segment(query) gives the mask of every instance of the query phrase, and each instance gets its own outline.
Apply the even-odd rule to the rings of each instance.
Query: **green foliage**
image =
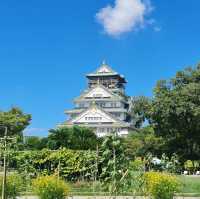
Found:
[[[166,143],[165,143],[167,155],[171,155],[175,151],[182,158],[182,162],[188,159],[194,160],[196,159],[200,159],[200,133],[199,135],[200,127],[200,70],[199,65],[196,69],[188,68],[182,71],[177,72],[176,76],[169,81],[163,80],[158,82],[154,90],[154,96],[151,102],[148,110],[145,117],[148,117],[150,122],[154,128],[156,135],[161,136],[165,139]]]
[[[6,191],[5,192],[8,199],[16,199],[17,195],[18,197],[21,190],[22,190],[23,182],[22,178],[17,174],[14,174],[7,176],[6,189]],[[2,191],[2,177],[0,177],[0,194]]]
[[[128,156],[132,159],[134,159],[134,157],[144,157],[149,153],[160,155],[163,150],[162,151],[163,147],[164,141],[161,137],[156,136],[152,127],[148,126],[136,131],[135,131],[131,133],[125,138],[124,139],[124,145],[125,145]]]
[[[91,151],[79,151],[71,150],[63,148],[59,150],[55,151],[44,149],[39,152],[37,151],[23,151],[13,152],[10,156],[10,167],[17,169],[21,173],[27,176],[32,177],[39,174],[46,174],[50,175],[54,173],[58,173],[65,178],[69,180],[88,179],[93,178],[96,162],[96,153]]]
[[[141,191],[141,187],[143,183],[143,179],[142,177],[144,173],[144,160],[143,162],[141,158],[137,158],[133,161],[129,162],[128,171],[127,169],[127,174],[124,178],[122,182],[123,182],[123,186],[122,187],[121,192],[128,193],[132,193],[133,196],[138,195],[136,194],[140,195]]]
[[[172,173],[181,173],[181,169],[182,169],[178,156],[176,154],[172,154],[172,155],[173,156],[169,157],[164,153],[162,154],[160,159],[156,157],[153,157],[152,154],[149,153],[145,158],[146,165],[146,169],[148,170],[161,171]]]
[[[170,174],[165,173],[153,172],[148,172],[143,175],[144,184],[144,193],[149,196],[153,197],[153,199],[173,199],[174,193],[175,193],[180,190],[181,183],[180,182],[177,177],[174,176]]]
[[[31,115],[23,113],[19,108],[13,107],[15,108],[11,108],[10,110],[6,112],[0,111],[0,125],[2,126],[6,126],[8,129],[8,135],[11,136],[15,135],[22,136],[22,131],[28,126],[31,119]],[[4,135],[4,129],[2,128],[0,128],[0,137]]]
[[[140,128],[145,121],[146,117],[146,113],[149,108],[149,99],[143,96],[139,96],[141,97],[136,97],[132,98],[131,103],[131,112],[130,110],[131,118],[132,118],[134,122],[134,126],[137,128]]]
[[[185,169],[190,171],[190,173],[193,169],[193,162],[191,160],[187,160],[184,164],[184,167]]]
[[[76,126],[75,126],[71,128],[64,128],[52,129],[49,131],[50,133],[48,137],[48,147],[53,150],[58,149],[61,147],[65,147],[70,149],[79,150],[85,150],[92,149],[90,150],[96,149],[96,146],[98,142],[98,139],[95,133],[90,129],[82,127]]]
[[[145,168],[145,164],[144,161],[140,158],[139,157],[134,160],[135,161],[130,162],[130,164],[131,170],[136,171],[142,171],[143,170],[144,172]]]
[[[122,184],[121,180],[126,171],[128,167],[128,163],[125,155],[125,151],[120,138],[114,134],[111,135],[106,137],[100,148],[101,156],[101,165],[102,171],[100,175],[100,179],[106,189],[108,189],[111,193],[119,191],[122,185]]]
[[[183,185],[181,191],[181,193],[200,193],[200,176],[190,176],[192,175],[188,176],[182,175],[180,176],[179,177],[179,178]]]
[[[172,154],[171,158],[167,157],[166,154],[162,154],[161,161],[161,165],[160,163],[161,168],[161,172],[162,171],[173,173],[180,173],[181,171],[181,167],[178,156],[176,154]]]
[[[42,138],[35,136],[27,136],[25,137],[24,138],[24,148],[27,150],[40,150],[46,147],[47,145],[48,139],[46,138]]]
[[[54,176],[40,176],[33,180],[33,185],[35,193],[39,196],[40,199],[64,199],[69,193],[69,186],[62,180],[58,179],[58,177]]]
[[[188,160],[184,163],[184,168],[188,171],[189,171],[190,174],[194,174],[195,172],[196,171],[200,169],[200,166],[199,161],[195,160],[196,161]]]

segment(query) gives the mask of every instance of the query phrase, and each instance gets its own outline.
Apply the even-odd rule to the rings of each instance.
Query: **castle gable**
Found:
[[[98,86],[96,87],[88,92],[89,93],[85,94],[84,98],[111,98],[112,96],[111,92],[109,92],[104,88],[100,86]]]
[[[98,107],[95,105],[94,105],[79,115],[75,118],[68,122],[76,124],[89,123],[108,123],[110,124],[115,123],[119,123],[120,121],[116,118],[115,118],[111,115],[102,110]]]
[[[116,98],[120,100],[123,100],[122,97],[114,93],[103,86],[103,85],[99,85],[95,87],[90,89],[90,90],[84,93],[80,96],[75,99],[75,101],[81,100],[94,99],[111,99]]]

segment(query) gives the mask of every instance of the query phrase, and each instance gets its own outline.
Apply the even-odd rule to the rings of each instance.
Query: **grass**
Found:
[[[92,182],[87,182],[79,181],[75,183],[69,183],[71,188],[71,192],[75,195],[95,195],[93,194],[98,195],[105,195],[99,182],[94,183]]]
[[[184,193],[195,193],[200,195],[200,176],[179,176],[180,179],[183,184],[183,187],[181,192]]]
[[[75,183],[70,183],[71,189],[73,194],[76,195],[105,195],[109,193],[104,192],[101,187],[99,183],[94,184],[91,182],[77,182]],[[177,195],[188,196],[200,196],[200,176],[178,176],[183,185],[181,191],[181,193]],[[127,193],[128,196],[131,193]]]

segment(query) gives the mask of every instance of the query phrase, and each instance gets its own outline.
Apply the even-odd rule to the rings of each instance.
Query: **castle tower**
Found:
[[[128,112],[129,108],[128,98],[125,94],[125,84],[127,83],[124,77],[116,72],[111,68],[104,62],[94,73],[87,74],[86,76],[88,80],[88,88],[78,97],[74,99],[75,109],[65,111],[66,114],[69,115],[69,120],[58,126],[64,127],[62,126],[70,127],[76,125],[88,127],[94,129],[95,132],[99,137],[107,135],[112,132],[117,132],[120,136],[127,135],[129,130],[131,127],[131,120],[130,116]]]
[[[87,74],[86,76],[88,79],[88,87],[91,88],[95,87],[96,85],[100,84],[107,88],[113,92],[115,93],[124,94],[125,86],[126,82],[127,83],[124,77],[116,72],[107,65],[104,61],[100,67],[93,73]]]

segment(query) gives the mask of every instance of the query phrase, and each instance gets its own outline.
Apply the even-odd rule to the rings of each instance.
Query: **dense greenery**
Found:
[[[146,114],[149,107],[150,98],[149,100],[148,98],[143,96],[138,96],[140,97],[132,97],[130,101],[131,101],[130,108],[131,106],[131,110],[130,113],[133,123],[132,125],[136,127],[136,129],[137,129],[141,128],[146,119]]]
[[[7,198],[12,199],[16,199],[17,195],[18,197],[20,193],[23,189],[23,180],[20,176],[16,174],[12,174],[7,177],[7,184],[5,193],[7,197]],[[2,177],[0,177],[0,194],[2,190]]]
[[[166,152],[170,157],[175,151],[179,157],[182,162],[186,161],[187,159],[196,160],[200,159],[200,110],[200,64],[195,68],[188,68],[182,71],[177,72],[176,76],[168,80],[162,80],[158,81],[156,86],[154,89],[154,94],[152,99],[147,99],[143,97],[137,99],[133,108],[132,113],[138,113],[142,121],[148,120],[150,125],[153,129],[156,137],[160,138],[164,140],[163,145],[160,149],[161,154]],[[155,151],[154,151],[156,155],[160,155]]]
[[[27,178],[29,174],[31,178],[40,174],[44,174],[50,175],[56,173],[68,180],[74,181],[77,180],[92,179],[94,174],[94,168],[96,164],[96,156],[95,152],[87,151],[76,151],[63,148],[59,150],[55,151],[44,149],[39,152],[37,151],[25,151],[13,152],[10,156],[10,167],[18,170],[22,175],[25,174]]]
[[[101,170],[100,179],[105,187],[112,192],[116,192],[120,190],[121,185],[122,187],[121,180],[127,169],[128,164],[127,159],[125,153],[125,151],[120,138],[114,134],[113,135],[106,137],[103,143],[102,143],[100,152],[101,158],[100,160],[101,164]]]
[[[154,97],[151,102],[149,111],[148,112],[149,116],[149,120],[151,124],[154,128],[155,132],[158,136],[162,136],[166,143],[166,147],[168,154],[172,154],[174,151],[184,160],[191,159],[193,160],[200,159],[200,98],[200,64],[196,69],[188,68],[183,71],[179,71],[174,78],[168,81],[159,81],[154,91]]]
[[[48,148],[52,150],[56,150],[60,148],[60,147],[64,147],[69,149],[78,150],[94,150],[96,149],[96,145],[101,143],[101,139],[97,137],[91,129],[83,127],[75,126],[71,128],[62,127],[62,128],[51,129],[50,128],[48,137],[46,137],[28,136],[24,137],[24,144],[23,148],[26,150],[40,150],[44,148]]]
[[[44,137],[40,138],[42,137],[32,136],[24,136],[24,140],[23,149],[28,150],[40,150],[47,147],[48,138]]]
[[[96,144],[97,146],[98,141],[97,137],[91,129],[82,127],[75,126],[71,128],[62,128],[52,129],[49,131],[48,142],[47,144],[48,148],[55,150],[60,148],[61,147],[65,147],[70,149],[81,150],[96,149]]]
[[[128,154],[131,159],[134,159],[134,157],[143,157],[143,158],[148,155],[148,153],[156,154],[157,155],[161,156],[164,151],[164,139],[161,137],[156,136],[154,131],[152,127],[151,126],[147,126],[147,127],[142,128],[137,131],[134,131],[129,134],[123,141],[126,148]]]
[[[32,115],[23,113],[21,109],[15,107],[13,108],[12,108],[8,111],[0,111],[0,137],[4,136],[5,128],[6,126],[8,130],[8,135],[11,136],[15,136],[23,138],[22,137],[22,133],[24,129],[28,126],[31,120],[31,116]]]

